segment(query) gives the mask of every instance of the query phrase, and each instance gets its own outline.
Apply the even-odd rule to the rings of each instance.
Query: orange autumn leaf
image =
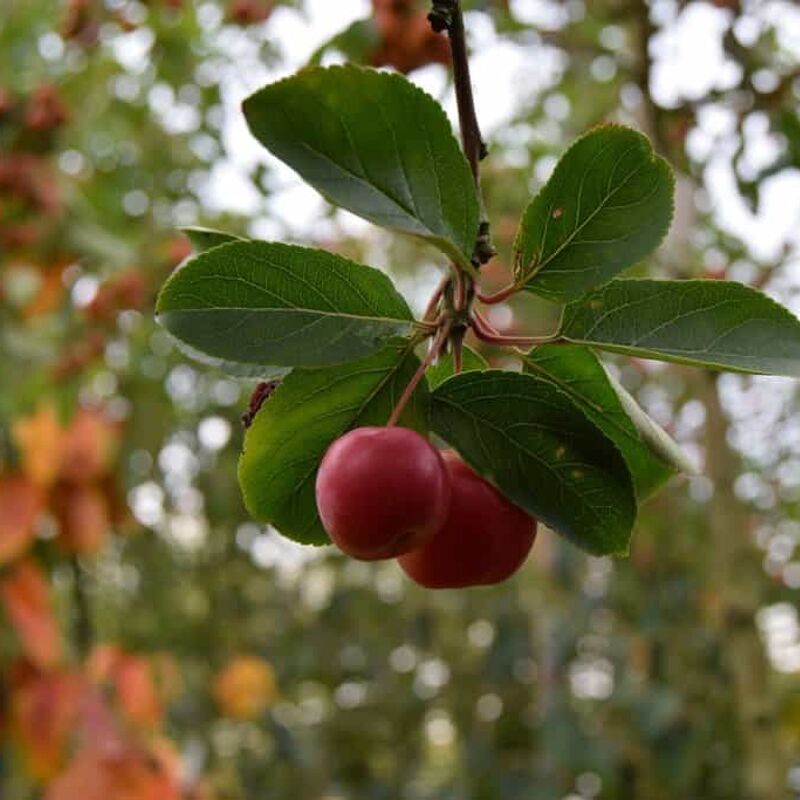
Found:
[[[54,482],[61,465],[64,439],[64,433],[52,405],[41,405],[32,415],[16,420],[12,427],[13,436],[20,452],[23,473],[36,485],[47,489]]]
[[[15,565],[0,583],[0,596],[7,616],[18,636],[27,655],[36,666],[46,669],[57,664],[61,656],[61,642],[57,623],[52,606],[48,582],[39,567],[32,560],[25,560]]]
[[[87,317],[94,322],[113,322],[118,312],[126,309],[140,310],[148,303],[149,295],[149,289],[146,275],[141,270],[131,269],[117,274],[100,286],[95,296],[83,311]]]
[[[278,694],[276,679],[271,665],[263,659],[251,656],[237,656],[230,661],[215,678],[213,686],[213,694],[223,713],[234,718],[245,719],[255,718],[276,701]]]
[[[101,549],[109,532],[111,522],[109,506],[105,495],[101,489],[94,486],[72,485],[64,484],[57,487],[52,499],[51,506],[59,525],[58,543],[66,552],[82,554],[93,554]]]
[[[29,319],[48,314],[58,309],[63,299],[65,292],[63,277],[64,269],[69,262],[57,264],[51,268],[39,269],[41,284],[34,298],[22,311],[23,316]]]
[[[151,666],[145,658],[129,656],[118,666],[116,678],[118,701],[122,710],[131,721],[145,728],[153,728],[158,726],[161,721],[163,714],[162,705],[155,686],[153,672]]]
[[[426,11],[417,7],[411,0],[373,0],[373,18],[380,37],[381,43],[371,55],[370,62],[373,66],[392,66],[400,72],[407,73],[431,63],[449,64],[451,57],[450,48],[447,38],[433,31],[427,19]]]
[[[159,725],[163,716],[163,704],[156,683],[156,676],[154,667],[146,657],[129,654],[115,645],[100,645],[93,650],[87,662],[87,674],[94,682],[107,684],[111,690],[120,711],[133,723],[143,728],[152,729]]]
[[[164,755],[165,751],[147,746],[134,734],[122,726],[107,706],[101,692],[87,691],[82,705],[81,726],[83,741],[75,756],[61,775],[52,782],[44,796],[44,800],[182,800],[177,760]],[[98,661],[106,661],[109,655],[112,662],[122,650],[111,647]]]
[[[89,679],[97,684],[111,680],[118,661],[124,656],[124,651],[119,646],[110,644],[99,644],[93,648],[86,661],[86,673]]]
[[[170,267],[175,267],[181,263],[193,253],[193,247],[187,236],[180,236],[172,239],[167,243],[164,249],[164,259]]]
[[[34,537],[34,525],[43,505],[43,497],[39,488],[26,477],[14,475],[12,476],[0,476],[0,565],[6,564],[24,553]]]
[[[74,727],[83,690],[82,680],[75,673],[65,672],[44,673],[33,669],[27,669],[14,681],[11,706],[11,727],[14,738],[21,750],[29,774],[36,779],[46,781],[51,780],[64,764],[70,737]]]
[[[65,770],[49,787],[45,795],[45,800],[181,800],[182,793],[178,777],[169,771],[154,754],[131,742],[111,748],[94,745],[87,746],[78,753]]]
[[[97,409],[82,408],[74,416],[67,430],[64,444],[61,476],[67,483],[84,484],[98,480],[111,470],[118,434],[114,424]]]

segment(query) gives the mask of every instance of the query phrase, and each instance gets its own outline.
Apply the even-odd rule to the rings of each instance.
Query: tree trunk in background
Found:
[[[742,768],[745,779],[747,800],[777,800],[788,797],[788,763],[777,731],[778,710],[773,691],[770,666],[756,626],[755,616],[761,604],[762,588],[766,579],[756,549],[748,540],[748,512],[735,495],[734,483],[739,473],[739,459],[727,442],[728,424],[720,402],[716,375],[704,371],[697,382],[699,397],[703,400],[707,414],[705,442],[706,452],[706,475],[713,481],[714,491],[708,507],[708,533],[707,548],[709,587],[713,601],[710,605],[710,622],[717,630],[728,675],[719,677],[723,680],[729,679],[739,725],[745,762]]]
[[[771,669],[756,626],[755,616],[761,604],[766,579],[757,550],[748,540],[748,512],[735,495],[734,484],[739,474],[739,459],[728,444],[729,424],[721,406],[716,373],[695,372],[688,378],[706,408],[705,446],[706,450],[705,474],[713,481],[714,491],[708,506],[708,535],[705,550],[708,566],[709,590],[712,600],[709,606],[709,623],[715,628],[727,671],[720,679],[731,681],[733,717],[739,720],[739,734],[745,761],[742,767],[746,800],[778,800],[789,796],[787,783],[789,763],[777,733],[778,707],[771,681]],[[650,18],[650,5],[644,0],[633,0],[630,9],[638,32],[639,54],[638,82],[644,97],[643,126],[651,136],[657,150],[668,157],[668,150],[663,111],[652,99],[650,44],[656,30]],[[671,264],[674,271],[683,273],[691,262],[688,234],[694,219],[694,181],[677,173],[678,185],[682,190],[676,196],[676,222],[682,222],[680,229],[671,233],[671,249],[678,250],[679,259]],[[694,277],[677,273],[674,277]]]

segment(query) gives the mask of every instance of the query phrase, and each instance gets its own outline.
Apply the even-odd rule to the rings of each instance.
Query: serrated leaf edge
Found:
[[[299,77],[314,72],[325,72],[329,73],[342,72],[358,72],[371,75],[382,75],[399,85],[410,88],[413,92],[430,101],[447,128],[467,170],[470,168],[456,137],[450,120],[441,104],[430,94],[399,73],[385,71],[354,64],[341,64],[328,66],[308,65],[291,75],[269,84],[254,92],[242,101],[242,111],[249,126],[248,105],[264,92],[282,84],[287,84]],[[431,230],[422,221],[418,220],[430,236],[420,237],[436,246],[472,275],[478,274],[471,260],[471,254],[462,252],[457,244]],[[409,216],[417,219],[412,210],[408,209],[374,185],[370,184],[372,188],[378,192]],[[319,192],[332,206],[341,207],[323,192]],[[390,229],[408,235],[407,231],[391,228]],[[477,242],[478,230],[477,226],[473,236]],[[361,176],[353,175],[357,178],[361,180]]]
[[[611,128],[636,134],[646,145],[646,150],[651,162],[655,163],[663,169],[671,189],[669,213],[664,230],[650,253],[659,248],[666,238],[672,226],[675,213],[675,194],[676,180],[674,171],[668,161],[657,153],[649,137],[641,131],[630,126],[612,122],[604,122],[593,126],[573,141],[560,157],[554,171],[582,141],[599,130]],[[524,280],[519,280],[522,271],[522,265],[517,263],[521,252],[520,240],[525,233],[524,221],[529,209],[546,188],[549,182],[549,178],[531,198],[523,211],[512,248],[514,266],[515,286],[519,289],[525,288],[530,291],[534,291],[529,285],[544,267],[571,242],[575,234],[586,225],[597,212],[595,212],[571,234],[568,241],[563,244],[543,262],[536,264],[533,269],[525,274]],[[599,288],[608,284],[614,277],[595,286]],[[546,299],[550,293],[535,291]],[[548,223],[550,218],[548,213],[547,217]]]

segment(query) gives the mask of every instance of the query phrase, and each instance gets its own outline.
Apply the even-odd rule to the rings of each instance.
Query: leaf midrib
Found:
[[[640,165],[628,175],[624,179],[615,189],[606,195],[598,206],[583,222],[578,224],[565,240],[542,262],[534,266],[532,270],[521,284],[522,285],[529,283],[533,278],[541,272],[571,244],[575,238],[605,207],[609,200],[635,176],[646,164]],[[546,227],[552,213],[552,206],[550,206],[546,218],[547,222]]]
[[[255,314],[301,314],[325,317],[390,323],[392,324],[401,323],[411,327],[418,324],[412,319],[363,315],[341,312],[328,312],[315,309],[293,308],[276,308],[225,306],[226,307],[186,308],[169,309],[160,312],[159,316],[181,314],[194,315],[236,312]]]
[[[791,362],[796,363],[796,359],[788,358],[784,356],[766,356],[743,353],[716,351],[712,352],[705,350],[697,349],[693,350],[671,346],[659,348],[643,345],[629,345],[601,340],[591,340],[577,339],[564,336],[564,340],[571,343],[592,346],[632,355],[647,353],[673,355],[691,360],[691,356],[699,356],[706,355],[713,356],[713,358],[702,362],[695,359],[693,363],[697,363],[701,365],[718,363],[714,359],[759,359],[763,362]],[[736,364],[734,368],[753,371]],[[717,364],[730,368],[731,364]],[[753,374],[764,374],[756,369]]]
[[[363,174],[359,174],[336,160],[330,155],[305,142],[298,142],[294,144],[310,152],[349,177],[363,185],[375,193],[380,195],[401,211],[403,215],[417,223],[429,236],[438,240],[445,238],[442,234],[434,231],[415,214],[413,209],[406,206],[402,201],[390,194],[388,190],[371,181],[365,170]],[[351,148],[361,164],[357,148],[353,147],[351,141]],[[402,160],[399,150],[394,150],[398,161]],[[342,125],[347,130],[338,113],[334,112]],[[290,116],[288,109],[283,108],[284,114]],[[415,202],[412,194],[411,199]],[[294,121],[290,120],[294,126]]]

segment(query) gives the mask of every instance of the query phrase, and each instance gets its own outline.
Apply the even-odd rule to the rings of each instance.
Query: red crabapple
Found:
[[[423,436],[409,429],[400,427],[361,427],[348,432],[331,445],[321,462],[316,481],[316,501],[323,525],[335,544],[347,554],[362,560],[376,560],[394,557],[420,546],[441,527],[447,514],[449,491],[447,473],[441,455]]]
[[[509,501],[494,487],[464,463],[455,451],[449,450],[442,453],[450,478],[450,505],[446,521],[438,532],[420,547],[398,558],[401,568],[417,583],[428,588],[454,588],[498,583],[508,578],[522,566],[535,540],[537,522]]]

